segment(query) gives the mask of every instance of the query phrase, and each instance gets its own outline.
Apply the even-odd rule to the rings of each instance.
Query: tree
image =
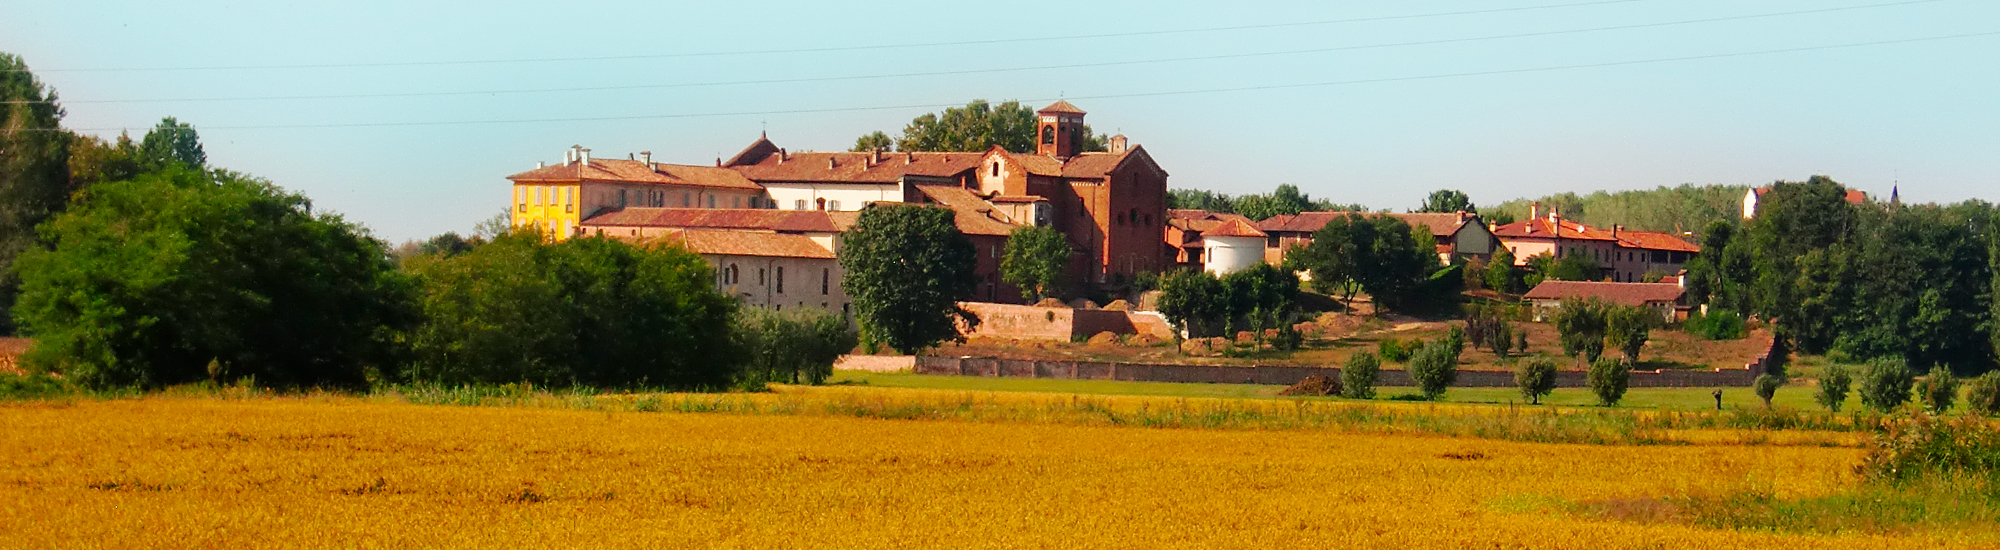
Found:
[[[1953,406],[1956,400],[1960,382],[1952,373],[1950,369],[1939,366],[1932,368],[1923,381],[1917,385],[1916,392],[1922,399],[1927,409],[1934,414],[1943,414]]]
[[[936,207],[879,205],[863,210],[854,226],[844,236],[838,260],[846,273],[842,286],[853,299],[864,334],[901,352],[913,354],[947,340],[960,338],[956,322],[972,327],[979,323],[978,317],[957,304],[972,295],[977,283],[973,276],[977,250],[956,227],[952,210]]]
[[[602,237],[584,237],[551,243],[534,230],[502,234],[493,241],[456,256],[418,256],[407,265],[421,283],[424,322],[411,332],[412,360],[400,380],[454,385],[526,383],[545,386],[650,387],[677,389],[719,389],[732,384],[747,355],[732,344],[732,319],[739,303],[714,289],[712,268],[696,254],[662,244],[640,246]]]
[[[1605,358],[1601,358],[1592,362],[1586,374],[1586,385],[1598,397],[1600,404],[1607,407],[1616,406],[1628,389],[1631,366],[1626,362]]]
[[[1002,280],[1019,287],[1026,298],[1036,300],[1054,295],[1063,285],[1063,278],[1073,250],[1066,236],[1050,227],[1039,226],[1022,228],[1013,232],[1007,241],[1000,268]]]
[[[1521,281],[1518,269],[1514,264],[1516,260],[1512,252],[1503,246],[1499,246],[1495,251],[1490,262],[1486,265],[1485,282],[1487,287],[1497,292],[1505,294],[1518,294],[1521,290]]]
[[[1196,270],[1179,270],[1166,275],[1161,282],[1161,294],[1158,306],[1161,314],[1178,330],[1194,337],[1201,337],[1218,333],[1223,328],[1221,322],[1229,311],[1229,291],[1220,280],[1207,272]]]
[[[2000,371],[1992,371],[1972,379],[1968,384],[1966,408],[1973,413],[1988,416],[2000,414]]]
[[[858,137],[854,145],[849,151],[858,152],[885,151],[893,149],[895,141],[882,131],[877,131]]]
[[[68,134],[60,130],[59,122],[65,114],[54,91],[49,89],[28,70],[24,60],[12,54],[0,53],[0,308],[12,307],[21,284],[14,274],[16,261],[26,251],[37,246],[36,227],[63,211],[70,192]],[[0,332],[13,332],[10,319],[0,318]]]
[[[1552,320],[1559,333],[1560,343],[1565,355],[1574,358],[1580,357],[1584,363],[1594,362],[1602,353],[1606,337],[1608,305],[1595,299],[1585,300],[1571,298],[1563,301]]]
[[[1359,351],[1350,357],[1341,374],[1343,397],[1355,399],[1372,399],[1375,395],[1375,386],[1379,372],[1381,361],[1375,354],[1367,351]]]
[[[1606,323],[1608,340],[1617,347],[1624,356],[1626,362],[1636,364],[1643,349],[1649,338],[1650,331],[1662,322],[1660,315],[1650,308],[1640,306],[1608,307]]]
[[[1418,385],[1424,397],[1430,400],[1436,400],[1442,397],[1446,391],[1456,380],[1458,362],[1456,355],[1445,342],[1435,342],[1425,345],[1415,353],[1406,367],[1408,374]]]
[[[1740,185],[1685,185],[1647,190],[1599,191],[1580,196],[1573,193],[1564,193],[1532,199],[1524,198],[1481,208],[1481,214],[1489,221],[1526,219],[1531,202],[1540,202],[1545,212],[1552,208],[1563,213],[1565,218],[1602,228],[1619,223],[1632,230],[1668,232],[1699,231],[1715,222],[1732,222],[1741,218],[1742,200],[1749,187]]]
[[[1914,382],[1914,377],[1904,360],[1894,357],[1882,357],[1869,362],[1863,373],[1860,390],[1860,396],[1863,404],[1880,412],[1890,412],[1909,400]]]
[[[192,126],[179,122],[172,117],[166,117],[145,135],[138,148],[142,165],[149,169],[161,169],[173,164],[179,164],[192,169],[202,169],[206,167],[206,156],[197,132]]]
[[[1818,387],[1815,396],[1816,402],[1833,412],[1839,412],[1851,391],[1852,378],[1851,374],[1846,366],[1837,363],[1829,366],[1822,374],[1817,383]]]
[[[114,143],[92,136],[72,133],[69,139],[69,183],[71,189],[83,189],[98,183],[130,179],[143,172],[138,146],[128,135],[121,134]]]
[[[398,353],[397,334],[413,323],[408,280],[393,269],[383,244],[336,215],[308,213],[306,199],[265,182],[233,173],[200,171],[175,166],[128,181],[98,184],[81,195],[78,207],[56,218],[47,228],[53,249],[33,249],[21,258],[22,296],[13,313],[35,340],[24,359],[37,370],[59,373],[90,387],[156,387],[207,379],[228,381],[251,378],[275,387],[361,386],[368,368],[393,373]]]
[[[966,106],[948,108],[940,113],[929,113],[914,118],[895,142],[898,151],[940,151],[983,152],[996,145],[1015,153],[1030,153],[1036,150],[1036,116],[1033,109],[1012,100],[993,106],[984,99],[970,101]],[[1092,134],[1088,125],[1081,125],[1078,137],[1078,151],[1104,151],[1108,137]],[[872,146],[880,143],[878,135],[885,139],[887,135],[879,131],[857,139],[856,148],[866,143]]]
[[[1556,385],[1557,367],[1553,361],[1545,357],[1538,357],[1518,364],[1514,370],[1514,379],[1523,397],[1538,405],[1541,397],[1552,392]]]
[[[1760,375],[1754,379],[1753,386],[1755,393],[1763,402],[1767,409],[1771,408],[1775,392],[1786,383],[1785,377],[1767,373]]]
[[[1457,190],[1443,189],[1432,192],[1416,212],[1435,213],[1447,213],[1460,212],[1477,213],[1476,207],[1465,193]]]
[[[1432,245],[1422,244],[1432,238],[1427,230],[1417,231],[1401,220],[1386,216],[1365,218],[1356,213],[1343,217],[1336,217],[1315,233],[1311,245],[1289,249],[1286,256],[1287,267],[1296,270],[1307,270],[1312,273],[1314,290],[1324,293],[1341,292],[1344,305],[1352,298],[1356,286],[1370,294],[1380,311],[1418,306],[1432,301],[1441,293],[1456,294],[1456,288],[1432,284],[1433,277],[1445,282]],[[1463,277],[1452,271],[1451,276]]]
[[[759,387],[768,382],[821,385],[831,374],[833,365],[840,356],[853,349],[858,343],[858,339],[841,315],[817,308],[796,308],[782,311],[759,308],[744,308],[737,311],[734,332],[736,348],[743,358],[742,381],[746,386]]]

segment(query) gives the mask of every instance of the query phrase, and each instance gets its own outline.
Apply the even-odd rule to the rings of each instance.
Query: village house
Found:
[[[1649,274],[1664,276],[1677,274],[1700,250],[1699,246],[1669,233],[1629,230],[1618,224],[1607,230],[1565,219],[1552,208],[1544,217],[1539,202],[1530,204],[1530,218],[1511,224],[1493,227],[1492,232],[1514,257],[1516,265],[1526,266],[1537,255],[1560,259],[1579,254],[1589,257],[1600,269],[1598,276],[1616,282],[1642,282]]]
[[[1681,319],[1680,311],[1685,308],[1681,302],[1686,290],[1678,283],[1649,283],[1566,281],[1542,281],[1522,297],[1533,306],[1533,321],[1542,322],[1567,299],[1595,299],[1616,305],[1648,308],[1660,315],[1663,322],[1671,323]]]
[[[1230,220],[1238,220],[1254,227],[1254,222],[1239,214],[1229,213],[1218,213],[1193,209],[1173,209],[1167,211],[1167,223],[1164,229],[1164,254],[1171,256],[1168,263],[1174,266],[1192,269],[1205,269],[1205,254],[1204,233],[1214,230]]]
[[[1267,234],[1265,261],[1274,265],[1282,262],[1284,253],[1292,247],[1310,245],[1313,234],[1335,219],[1355,215],[1370,218],[1385,216],[1402,220],[1414,229],[1423,229],[1432,235],[1440,262],[1447,264],[1460,260],[1489,258],[1497,245],[1494,235],[1475,213],[1464,212],[1438,213],[1388,213],[1318,211],[1287,215],[1281,214],[1257,223],[1255,227]]]

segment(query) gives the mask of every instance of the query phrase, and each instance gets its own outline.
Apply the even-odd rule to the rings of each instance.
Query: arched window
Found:
[[[1053,126],[1042,126],[1042,138],[1041,142],[1044,144],[1054,144],[1056,136],[1055,129]]]
[[[1000,169],[999,163],[996,161],[991,164],[990,169],[992,177],[998,177]]]
[[[822,211],[826,210],[826,199],[822,198],[815,199],[816,210]]]

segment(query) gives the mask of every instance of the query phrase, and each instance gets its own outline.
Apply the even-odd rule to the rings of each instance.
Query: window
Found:
[[[759,276],[758,281],[758,285],[762,286],[768,284],[766,281],[766,272],[764,268],[759,268],[758,273]]]
[[[836,200],[828,202],[830,210],[836,211],[840,211],[840,202]]]
[[[685,192],[684,191],[683,196],[682,207],[692,207],[691,193]]]
[[[826,199],[822,198],[816,198],[815,201],[815,209],[821,211],[826,210]]]
[[[617,202],[620,208],[626,207],[628,203],[628,194],[626,189],[619,189]]]
[[[543,186],[536,186],[536,195],[535,204],[539,206],[540,205],[546,204],[547,194],[547,187]]]
[[[781,266],[775,268],[775,274],[776,292],[781,294],[784,293],[784,268]]]
[[[1280,239],[1277,235],[1272,235],[1267,238],[1267,247],[1272,248],[1276,248],[1280,246]]]
[[[1041,144],[1055,144],[1055,128],[1052,126],[1043,126]]]
[[[742,197],[732,197],[732,208],[741,208],[742,205],[741,202]]]
[[[990,165],[991,177],[998,177],[1000,169],[999,163],[996,161]]]
[[[799,199],[795,201],[795,210],[801,211],[806,210],[806,201],[803,199]]]
[[[707,204],[708,208],[716,208],[716,197],[710,194],[707,198]]]
[[[822,273],[822,283],[821,288],[823,296],[829,294],[830,288],[830,268],[823,268]],[[823,303],[822,307],[825,307]]]

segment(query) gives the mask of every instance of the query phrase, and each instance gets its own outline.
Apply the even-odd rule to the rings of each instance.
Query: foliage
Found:
[[[1609,342],[1618,348],[1628,363],[1637,363],[1652,330],[1662,322],[1660,314],[1651,308],[1640,306],[1613,306],[1606,309],[1606,336]]]
[[[1682,331],[1709,340],[1729,340],[1740,339],[1747,336],[1747,324],[1741,315],[1734,311],[1726,309],[1712,309],[1706,314],[1696,312],[1682,323]]]
[[[1932,368],[1925,378],[1916,385],[1916,395],[1920,397],[1924,406],[1934,414],[1943,414],[1953,406],[1956,400],[1960,382],[1948,368],[1940,366]]]
[[[858,344],[858,338],[840,314],[816,308],[797,308],[780,311],[758,308],[742,308],[736,313],[734,336],[737,349],[743,359],[742,384],[752,387],[760,387],[767,382],[822,384],[831,375],[834,362]]]
[[[1865,479],[1892,482],[1905,482],[1936,475],[1968,474],[1989,479],[2000,476],[2000,428],[1985,419],[1970,415],[1951,420],[1917,411],[1905,417],[1884,419],[1882,429],[1865,448],[1861,464],[1854,471]]]
[[[207,167],[206,156],[197,132],[192,126],[178,121],[172,117],[166,117],[146,134],[138,146],[138,151],[141,164],[148,169],[157,170],[176,164],[187,168],[199,170]]]
[[[1298,278],[1294,273],[1258,263],[1249,268],[1229,274],[1219,279],[1204,271],[1186,270],[1170,273],[1161,283],[1160,311],[1171,323],[1195,336],[1217,335],[1241,329],[1253,329],[1261,340],[1263,328],[1289,329],[1297,310]]]
[[[24,252],[37,246],[36,227],[62,212],[73,188],[68,173],[70,158],[67,133],[60,131],[59,123],[65,113],[54,92],[29,71],[24,60],[14,54],[0,53],[0,308],[11,308],[19,291],[19,280],[14,274],[16,262]],[[13,327],[5,316],[0,316],[0,332],[11,332]]]
[[[1485,266],[1485,286],[1497,292],[1508,294],[1519,294],[1522,290],[1522,282],[1520,270],[1515,264],[1515,258],[1511,251],[1503,246],[1498,246],[1491,259]]]
[[[1914,376],[1903,359],[1894,357],[1882,357],[1869,362],[1863,371],[1859,393],[1863,404],[1879,412],[1886,413],[1894,410],[1909,400],[1914,382]]]
[[[1557,380],[1557,366],[1554,361],[1546,357],[1537,357],[1515,365],[1513,374],[1515,382],[1523,397],[1538,405],[1541,398],[1554,390]]]
[[[1836,412],[1840,410],[1850,394],[1852,385],[1852,375],[1845,365],[1835,363],[1827,367],[1822,373],[1817,382],[1817,390],[1815,394],[1815,401],[1830,411]]]
[[[1342,396],[1353,399],[1373,399],[1376,393],[1375,388],[1381,364],[1381,360],[1373,352],[1361,351],[1351,355],[1341,371]]]
[[[745,357],[732,344],[730,321],[738,303],[713,289],[713,269],[696,254],[663,245],[637,246],[600,236],[545,243],[541,235],[530,231],[508,234],[459,256],[417,258],[408,267],[422,282],[424,322],[411,336],[415,356],[401,380],[452,385],[525,383],[543,386],[722,388],[733,382]]]
[[[1777,390],[1785,384],[1786,380],[1781,376],[1765,373],[1758,376],[1753,382],[1753,387],[1756,394],[1763,402],[1767,409],[1771,407],[1771,402]]]
[[[1608,329],[1608,319],[1612,306],[1596,299],[1586,300],[1572,298],[1563,300],[1551,319],[1559,334],[1560,344],[1566,356],[1579,359],[1586,363],[1594,362],[1603,352]]]
[[[1475,305],[1468,306],[1464,331],[1468,342],[1476,349],[1483,347],[1490,349],[1500,361],[1504,361],[1510,358],[1515,341],[1515,335],[1512,325],[1508,320],[1506,308],[1500,305]]]
[[[1229,309],[1229,293],[1222,281],[1203,271],[1195,270],[1180,270],[1169,273],[1162,278],[1158,307],[1161,314],[1179,330],[1196,337],[1220,333]]]
[[[1598,399],[1601,405],[1609,407],[1618,405],[1629,388],[1631,365],[1627,362],[1605,358],[1601,358],[1592,362],[1586,374],[1586,385]]]
[[[1467,195],[1461,191],[1448,189],[1441,189],[1431,193],[1416,212],[1435,213],[1448,213],[1461,212],[1476,213],[1477,209]]]
[[[1314,199],[1291,184],[1279,184],[1271,194],[1250,194],[1233,196],[1199,189],[1171,189],[1168,196],[1168,207],[1176,209],[1196,209],[1219,213],[1237,213],[1258,221],[1282,214],[1296,214],[1309,211],[1343,211],[1368,212],[1367,207],[1357,204],[1339,204],[1323,199]]]
[[[98,183],[130,179],[143,172],[138,145],[127,134],[121,134],[113,143],[94,136],[72,133],[68,136],[69,150],[69,184],[71,189],[82,189]]]
[[[1503,215],[1515,220],[1528,218],[1529,202],[1540,202],[1546,213],[1551,207],[1563,213],[1566,218],[1594,226],[1607,227],[1617,224],[1636,230],[1678,233],[1685,231],[1697,231],[1715,222],[1732,222],[1741,218],[1742,200],[1749,187],[1737,185],[1701,185],[1686,184],[1673,187],[1661,186],[1651,190],[1599,191],[1581,196],[1569,192],[1532,199],[1523,198],[1484,208],[1483,213],[1490,222]]]
[[[1007,240],[1000,268],[1002,280],[1021,288],[1023,296],[1031,300],[1038,300],[1055,295],[1064,284],[1063,277],[1070,259],[1074,252],[1067,238],[1060,232],[1050,227],[1036,226],[1017,229]]]
[[[367,368],[394,370],[398,333],[412,323],[409,280],[393,270],[383,245],[337,215],[308,213],[308,200],[262,181],[231,173],[194,171],[177,165],[132,180],[97,184],[80,196],[79,205],[46,226],[53,249],[36,249],[21,258],[22,295],[13,312],[36,342],[23,359],[38,370],[57,373],[92,388],[124,386],[156,387],[208,379],[227,381],[250,378],[277,387],[359,386]]]
[[[1408,374],[1417,385],[1426,399],[1436,400],[1442,397],[1446,391],[1456,380],[1458,359],[1448,342],[1439,341],[1424,345],[1414,353],[1406,367]]]
[[[1406,346],[1394,338],[1384,338],[1378,342],[1376,353],[1380,355],[1381,359],[1393,363],[1402,363],[1408,361],[1415,351],[1423,346],[1420,340]]]
[[[1400,219],[1384,216],[1365,218],[1357,213],[1336,217],[1315,233],[1311,245],[1287,249],[1285,262],[1288,269],[1311,271],[1313,290],[1328,294],[1340,293],[1344,304],[1351,300],[1357,287],[1371,295],[1379,311],[1413,308],[1448,299],[1457,294],[1456,283],[1463,278],[1455,272],[1442,273],[1432,245],[1424,243],[1433,239],[1427,230],[1415,230]]]
[[[962,107],[950,107],[939,113],[928,113],[914,118],[904,129],[894,145],[898,151],[940,151],[983,152],[995,146],[1018,154],[1035,152],[1037,124],[1034,109],[1012,100],[995,106],[980,98]],[[1104,151],[1108,137],[1092,134],[1089,125],[1081,125],[1076,140],[1080,152]],[[855,150],[873,150],[881,147],[888,136],[878,131],[860,137],[856,141]]]
[[[866,334],[904,353],[914,353],[960,337],[955,321],[976,327],[979,318],[959,306],[958,301],[971,296],[977,283],[973,276],[977,253],[971,243],[956,227],[951,209],[916,206],[877,206],[863,210],[853,228],[844,234],[838,260],[846,274],[842,286],[854,300],[858,320]]]
[[[1603,279],[1603,272],[1594,258],[1586,254],[1565,254],[1560,258],[1555,258],[1547,254],[1541,254],[1529,259],[1529,265],[1545,280],[1578,281],[1593,281]]]
[[[875,131],[857,138],[855,144],[849,150],[853,152],[886,151],[894,148],[894,139],[881,131]]]
[[[1988,416],[2000,415],[2000,371],[1991,371],[1967,381],[1966,403],[1967,409],[1973,413]]]

